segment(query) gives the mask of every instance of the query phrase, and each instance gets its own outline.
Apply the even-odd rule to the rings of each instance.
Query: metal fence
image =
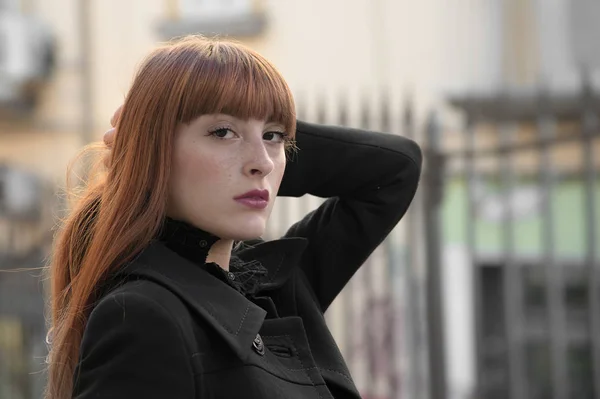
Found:
[[[14,399],[41,398],[45,379],[45,358],[47,350],[45,345],[44,290],[43,268],[52,236],[52,228],[56,214],[56,197],[54,187],[44,182],[33,174],[7,165],[0,165],[0,398]]]
[[[360,269],[330,308],[325,316],[350,368],[358,388],[364,398],[378,399],[405,398],[427,398],[429,386],[427,364],[427,333],[425,323],[425,269],[419,260],[423,253],[422,241],[418,237],[422,230],[419,220],[422,207],[417,198],[403,221]],[[413,111],[410,103],[389,93],[372,91],[365,93],[342,93],[333,98],[320,94],[299,96],[298,107],[298,119],[319,123],[358,127],[373,131],[398,132],[413,138],[418,130],[414,125]],[[290,225],[322,203],[323,199],[309,196],[298,199],[280,198],[274,209],[266,238],[275,238],[283,234]]]
[[[598,183],[600,140],[598,121],[600,99],[586,83],[578,93],[559,94],[541,89],[533,92],[507,92],[489,96],[452,98],[449,103],[465,120],[463,128],[449,130],[433,112],[425,123],[418,125],[411,102],[379,93],[353,102],[343,95],[336,101],[307,97],[300,101],[300,119],[404,134],[421,142],[427,159],[421,186],[407,216],[348,285],[329,312],[328,320],[364,397],[430,399],[463,398],[542,399],[600,398],[598,269],[599,188]],[[450,305],[447,276],[456,268],[445,252],[457,244],[462,250],[470,276],[463,289],[472,290],[469,305],[473,321],[472,351],[456,354],[449,321],[459,312]],[[319,199],[307,198],[280,202],[271,235],[281,234],[287,226],[320,203]],[[474,384],[469,391],[456,391],[455,382],[448,380],[453,368],[462,367],[456,361],[459,356],[471,357]]]
[[[426,162],[421,185],[406,217],[354,277],[325,315],[363,396],[372,399],[535,398],[570,399],[600,398],[600,319],[598,291],[599,201],[598,177],[600,146],[599,122],[600,98],[586,85],[580,93],[565,97],[540,90],[536,93],[505,93],[497,96],[455,98],[449,102],[465,118],[464,128],[448,129],[434,113],[421,125],[409,100],[384,93],[341,95],[335,100],[318,95],[299,97],[299,117],[307,121],[361,127],[376,131],[397,132],[417,140],[425,150]],[[42,290],[39,273],[0,273],[0,384],[5,389],[0,396],[10,398],[37,397],[43,378],[39,372],[44,362]],[[475,391],[455,392],[451,374],[457,366],[451,321],[459,316],[456,309],[449,305],[448,276],[456,271],[446,254],[448,247],[458,247],[463,251],[470,277],[463,289],[473,290],[469,304],[474,321],[473,350],[458,354],[472,357]],[[276,204],[266,238],[280,237],[287,227],[323,201],[309,196],[299,199],[280,198]],[[44,250],[20,262],[19,267],[39,267],[43,261]],[[17,264],[4,257],[0,269]],[[14,227],[4,237],[16,237]]]
[[[436,356],[446,353],[444,327],[453,314],[443,310],[443,269],[453,265],[444,264],[442,252],[448,241],[448,199],[460,184],[463,191],[460,219],[452,219],[464,225],[464,246],[472,272],[475,324],[475,357],[476,383],[475,398],[532,399],[600,399],[600,318],[598,232],[600,225],[598,180],[600,141],[598,117],[600,98],[585,81],[581,91],[572,95],[552,94],[542,88],[532,93],[503,93],[497,96],[455,98],[450,102],[464,115],[465,127],[445,140],[441,128],[432,122],[427,131],[426,151],[428,163],[424,181],[426,196],[424,216],[427,239],[429,345],[432,399],[447,398],[447,370],[443,361],[436,361]],[[495,245],[483,244],[494,229]],[[496,205],[495,218],[481,215]],[[488,190],[488,195],[481,195],[482,187]],[[526,241],[534,243],[527,248]]]

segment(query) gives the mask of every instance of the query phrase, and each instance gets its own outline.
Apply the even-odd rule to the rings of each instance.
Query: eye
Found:
[[[285,132],[273,131],[269,132],[267,132],[263,134],[263,139],[269,141],[273,142],[278,143],[286,141],[287,135]]]
[[[221,139],[231,139],[236,137],[236,135],[234,131],[229,128],[225,127],[220,127],[222,128],[218,128],[211,131],[209,131],[210,135],[216,138]]]

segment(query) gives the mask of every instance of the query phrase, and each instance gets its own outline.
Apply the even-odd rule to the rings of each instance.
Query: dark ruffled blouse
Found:
[[[213,262],[205,263],[210,248],[219,238],[209,233],[184,222],[167,218],[160,233],[159,240],[164,242],[166,246],[183,257],[191,261],[211,274],[243,294],[250,297],[256,294],[260,284],[267,276],[268,272],[266,268],[261,265],[259,261],[244,261],[232,254],[228,271]],[[244,246],[241,242],[238,246]]]

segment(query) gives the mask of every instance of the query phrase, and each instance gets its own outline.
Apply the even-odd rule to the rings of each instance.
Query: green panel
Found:
[[[585,225],[588,218],[586,214],[585,203],[585,187],[583,182],[572,180],[559,183],[554,188],[551,200],[554,218],[554,233],[556,254],[560,256],[582,258],[586,252]],[[456,179],[447,183],[442,211],[443,219],[443,237],[446,243],[453,244],[466,244],[467,205],[466,186],[464,179]],[[537,211],[530,215],[523,215],[514,223],[515,231],[515,249],[518,255],[533,255],[543,252],[542,231],[543,225],[541,216]],[[503,234],[501,222],[477,219],[476,224],[476,236],[477,250],[482,253],[498,254],[503,252]],[[600,230],[600,183],[595,186],[596,221],[589,220],[590,223],[596,223],[597,229]],[[596,245],[600,248],[600,231],[598,231]]]
[[[466,243],[466,232],[467,212],[466,199],[467,201],[465,181],[461,180],[453,180],[447,183],[444,190],[444,198],[442,206],[442,216],[443,240],[450,244]]]

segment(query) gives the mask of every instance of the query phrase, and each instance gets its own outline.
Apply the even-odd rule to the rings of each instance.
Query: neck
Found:
[[[210,249],[206,261],[208,263],[213,262],[219,265],[223,270],[229,270],[229,265],[234,241],[232,240],[219,239]]]

